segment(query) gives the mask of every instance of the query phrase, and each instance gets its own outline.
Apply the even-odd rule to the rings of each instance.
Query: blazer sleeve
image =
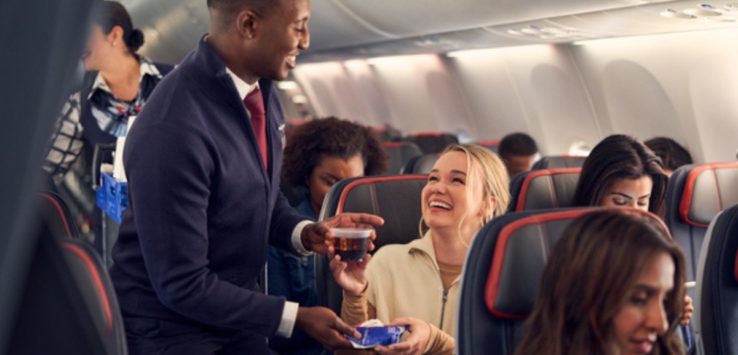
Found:
[[[213,326],[246,330],[266,336],[274,335],[280,322],[285,299],[252,291],[222,280],[209,269],[208,248],[207,212],[211,171],[215,168],[207,153],[207,143],[193,130],[167,123],[156,123],[142,127],[135,127],[128,136],[124,154],[125,165],[129,183],[129,194],[144,263],[153,288],[160,302],[166,307],[191,319]]]

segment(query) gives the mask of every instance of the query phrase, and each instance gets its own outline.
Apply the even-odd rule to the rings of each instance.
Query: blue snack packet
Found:
[[[361,340],[351,337],[347,337],[350,341],[355,349],[367,349],[372,348],[378,345],[387,346],[399,342],[402,335],[406,330],[406,326],[370,326],[366,327],[356,327],[357,331],[362,334]]]

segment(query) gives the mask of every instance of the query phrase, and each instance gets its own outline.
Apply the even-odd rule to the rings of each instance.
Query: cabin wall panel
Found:
[[[546,45],[537,45],[481,51],[458,57],[455,66],[473,102],[481,139],[498,139],[507,134],[517,131],[526,131],[537,140],[542,151],[547,154],[566,154],[572,142],[579,141],[594,143],[600,135],[589,99],[574,62],[564,48]]]
[[[738,30],[731,29],[603,40],[587,42],[573,49],[596,107],[602,114],[597,116],[613,128],[605,133],[626,133],[644,139],[659,135],[671,137],[687,147],[697,162],[734,160],[738,141],[738,106],[736,100],[738,89],[738,69],[734,68],[738,60]]]

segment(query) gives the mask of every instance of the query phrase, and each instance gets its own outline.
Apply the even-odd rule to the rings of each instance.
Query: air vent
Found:
[[[694,20],[698,19],[703,20],[719,22],[734,22],[738,13],[738,3],[728,3],[721,7],[717,7],[709,3],[702,3],[694,7],[678,10],[667,8],[659,14],[663,17],[684,20]]]

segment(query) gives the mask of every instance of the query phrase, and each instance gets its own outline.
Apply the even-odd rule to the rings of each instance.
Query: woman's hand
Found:
[[[685,299],[684,310],[682,316],[680,320],[680,324],[683,326],[687,326],[689,323],[692,317],[694,309],[693,302],[693,300],[687,295],[685,295]]]
[[[427,347],[430,340],[431,332],[431,327],[428,322],[415,318],[404,317],[406,318],[398,318],[386,325],[390,326],[399,325],[404,325],[408,327],[409,336],[406,337],[404,341],[388,346],[389,347],[379,346],[375,347],[374,350],[383,355],[390,355],[407,354],[409,355],[422,354]]]
[[[348,293],[354,295],[359,295],[364,291],[367,286],[366,271],[367,264],[371,259],[371,255],[367,253],[361,261],[342,261],[340,255],[333,255],[329,265],[333,276],[338,285]]]

